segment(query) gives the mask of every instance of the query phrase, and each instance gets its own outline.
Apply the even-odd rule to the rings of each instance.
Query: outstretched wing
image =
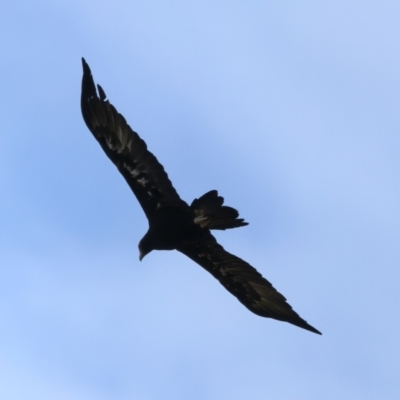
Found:
[[[146,143],[130,127],[124,118],[107,99],[103,89],[98,85],[98,94],[88,65],[82,57],[83,71],[81,105],[82,115],[87,126],[106,154],[119,170],[136,196],[146,215],[150,219],[156,209],[165,204],[186,204],[178,195],[163,167],[152,153],[147,150]]]
[[[217,243],[214,237],[210,234],[208,239],[194,243],[186,244],[177,249],[200,265],[210,273],[232,294],[245,306],[251,311],[257,315],[291,323],[292,324],[315,333],[322,334],[310,325],[298,315],[286,301],[285,297],[278,292],[257,270],[241,259],[225,251],[223,247]]]

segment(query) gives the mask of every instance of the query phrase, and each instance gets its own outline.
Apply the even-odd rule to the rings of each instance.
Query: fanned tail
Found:
[[[242,219],[238,218],[239,214],[237,210],[228,206],[223,206],[224,198],[219,196],[217,190],[211,190],[199,198],[194,200],[190,206],[195,215],[194,222],[203,228],[221,230],[230,229],[248,225],[249,224]]]

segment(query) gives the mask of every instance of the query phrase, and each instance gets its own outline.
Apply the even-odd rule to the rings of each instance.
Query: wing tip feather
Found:
[[[81,57],[83,70],[85,74],[86,73],[91,74],[91,71],[89,66],[84,57]]]
[[[314,333],[320,335],[322,335],[322,333],[318,330],[309,324],[305,321],[301,319],[302,320],[301,323],[296,323],[289,321],[288,322],[293,324],[299,327]]]
[[[103,89],[98,83],[97,86],[97,87],[100,99],[102,102],[106,101],[107,97],[104,90]]]

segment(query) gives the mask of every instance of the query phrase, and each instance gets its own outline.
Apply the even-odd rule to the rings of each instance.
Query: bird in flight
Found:
[[[148,220],[149,229],[139,243],[140,260],[153,250],[178,250],[198,264],[212,275],[249,310],[260,316],[287,322],[317,334],[322,334],[298,315],[286,301],[285,297],[276,290],[256,269],[240,258],[226,251],[217,241],[209,230],[223,230],[244,226],[248,223],[240,218],[237,210],[223,204],[224,200],[214,189],[195,200],[189,205],[178,195],[162,165],[148,149],[146,144],[128,124],[125,119],[108,100],[100,85],[95,86],[91,71],[86,61],[82,57],[83,71],[81,102],[81,110],[85,123],[108,157],[118,169],[137,198]]]

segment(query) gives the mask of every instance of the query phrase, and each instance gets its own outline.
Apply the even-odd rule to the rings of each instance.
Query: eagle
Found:
[[[138,200],[148,220],[149,229],[139,243],[139,259],[141,260],[153,250],[176,250],[182,253],[201,266],[213,276],[248,309],[257,315],[286,322],[317,334],[322,334],[298,315],[286,301],[285,297],[276,290],[258,271],[245,261],[225,250],[211,234],[211,230],[225,230],[249,225],[239,215],[237,210],[224,204],[224,198],[218,195],[217,190],[211,190],[193,201],[190,205],[180,198],[163,167],[154,155],[147,149],[147,145],[128,124],[125,119],[108,100],[104,91],[100,85],[95,85],[89,65],[82,57],[83,71],[81,101],[82,116],[87,126],[106,154],[122,175]]]

